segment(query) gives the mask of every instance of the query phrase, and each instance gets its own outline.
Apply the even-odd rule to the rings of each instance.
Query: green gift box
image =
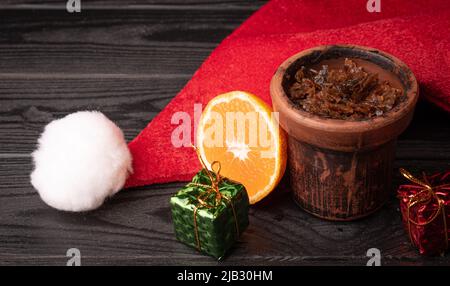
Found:
[[[244,186],[227,178],[221,178],[214,172],[203,169],[193,177],[192,182],[183,187],[178,193],[171,197],[170,201],[175,232],[177,239],[184,243],[218,259],[221,259],[239,237],[249,224],[248,216],[249,202],[248,196]]]

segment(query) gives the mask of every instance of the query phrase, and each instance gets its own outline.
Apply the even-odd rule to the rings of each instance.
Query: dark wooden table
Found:
[[[219,263],[177,242],[173,233],[168,200],[181,184],[155,185],[121,192],[96,211],[80,214],[59,212],[45,205],[29,183],[32,166],[30,153],[35,147],[38,135],[48,121],[78,110],[98,109],[115,121],[124,130],[127,140],[131,140],[178,92],[216,45],[264,2],[257,1],[173,0],[82,1],[82,13],[67,14],[64,0],[7,0],[0,3],[0,264],[66,265],[66,250],[77,247],[81,252],[82,264],[111,265],[174,265],[365,265],[368,259],[365,254],[370,247],[381,250],[382,265],[450,265],[450,257],[422,258],[410,244],[402,225],[394,190],[403,181],[396,172],[391,201],[380,211],[366,219],[350,223],[331,223],[313,217],[300,210],[292,201],[288,192],[276,191],[261,203],[251,208],[250,226],[232,252],[223,262]],[[413,123],[399,140],[395,168],[404,167],[412,171],[426,170],[431,172],[450,168],[450,116],[425,102],[420,102]]]

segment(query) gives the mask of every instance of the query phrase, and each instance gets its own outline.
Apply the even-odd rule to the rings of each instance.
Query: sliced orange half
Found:
[[[286,165],[286,141],[284,131],[278,127],[277,117],[266,103],[254,95],[241,91],[234,91],[217,96],[212,99],[205,108],[200,119],[197,131],[197,145],[200,155],[209,169],[212,162],[219,161],[221,165],[221,175],[241,183],[246,187],[251,205],[258,202],[269,194],[277,185],[284,173]]]

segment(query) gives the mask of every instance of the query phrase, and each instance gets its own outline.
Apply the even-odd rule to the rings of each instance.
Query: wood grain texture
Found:
[[[117,123],[124,131],[127,140],[131,140],[157,114],[184,85],[188,79],[184,77],[144,77],[140,78],[121,76],[119,77],[102,77],[30,78],[26,79],[18,78],[4,78],[0,82],[0,154],[29,153],[35,148],[35,143],[45,124],[55,119],[77,110],[100,110]]]
[[[59,10],[8,10],[0,9],[0,17],[2,21],[0,28],[0,73],[19,74],[42,73],[59,75],[63,73],[74,74],[130,74],[139,75],[146,74],[171,75],[175,74],[190,75],[194,72],[217,44],[246,18],[250,15],[252,11],[160,9],[151,10],[90,10],[77,14],[72,14]]]
[[[118,9],[122,10],[127,9],[152,9],[159,8],[180,9],[184,10],[193,9],[205,9],[209,10],[214,9],[237,10],[256,10],[267,1],[261,0],[169,0],[171,1],[163,0],[81,0],[81,5],[82,9],[102,9],[109,8]],[[5,0],[0,3],[0,8],[5,9],[64,9],[67,2],[67,0]]]
[[[394,189],[388,205],[366,219],[348,223],[325,222],[302,211],[293,203],[286,178],[274,194],[251,208],[250,226],[232,252],[223,262],[219,263],[177,242],[172,227],[168,199],[182,184],[157,185],[123,191],[108,201],[99,210],[78,214],[59,212],[45,205],[30,185],[29,177],[32,167],[30,152],[34,149],[38,135],[48,121],[78,110],[95,109],[102,111],[124,129],[127,140],[131,140],[170,100],[184,85],[214,47],[258,7],[262,1],[229,0],[224,2],[208,0],[190,1],[173,0],[121,1],[115,6],[108,1],[82,1],[93,6],[79,15],[70,15],[59,9],[60,1],[8,0],[0,4],[0,139],[0,265],[65,265],[67,248],[80,248],[83,265],[350,265],[366,265],[366,250],[375,246],[381,250],[383,265],[450,265],[450,258],[421,258],[411,246],[401,224],[400,215]],[[411,125],[399,139],[394,168],[404,167],[414,172],[425,170],[431,172],[450,168],[450,118],[447,114],[422,101]],[[404,181],[394,172],[394,188]]]

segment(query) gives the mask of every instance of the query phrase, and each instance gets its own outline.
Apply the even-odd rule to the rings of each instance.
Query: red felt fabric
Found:
[[[366,9],[367,0],[274,0],[265,5],[218,46],[181,91],[148,125],[129,145],[133,158],[134,173],[127,181],[127,187],[159,183],[190,180],[200,166],[192,149],[186,147],[174,148],[171,142],[171,133],[177,125],[171,124],[172,115],[179,111],[186,111],[193,118],[194,103],[202,103],[204,107],[210,99],[219,94],[233,90],[244,90],[255,94],[270,104],[269,82],[278,65],[288,57],[304,49],[319,45],[330,44],[353,44],[369,46],[383,50],[396,56],[408,64],[415,74],[421,88],[421,96],[450,112],[450,3],[446,0],[382,0],[382,13],[369,13]]]

